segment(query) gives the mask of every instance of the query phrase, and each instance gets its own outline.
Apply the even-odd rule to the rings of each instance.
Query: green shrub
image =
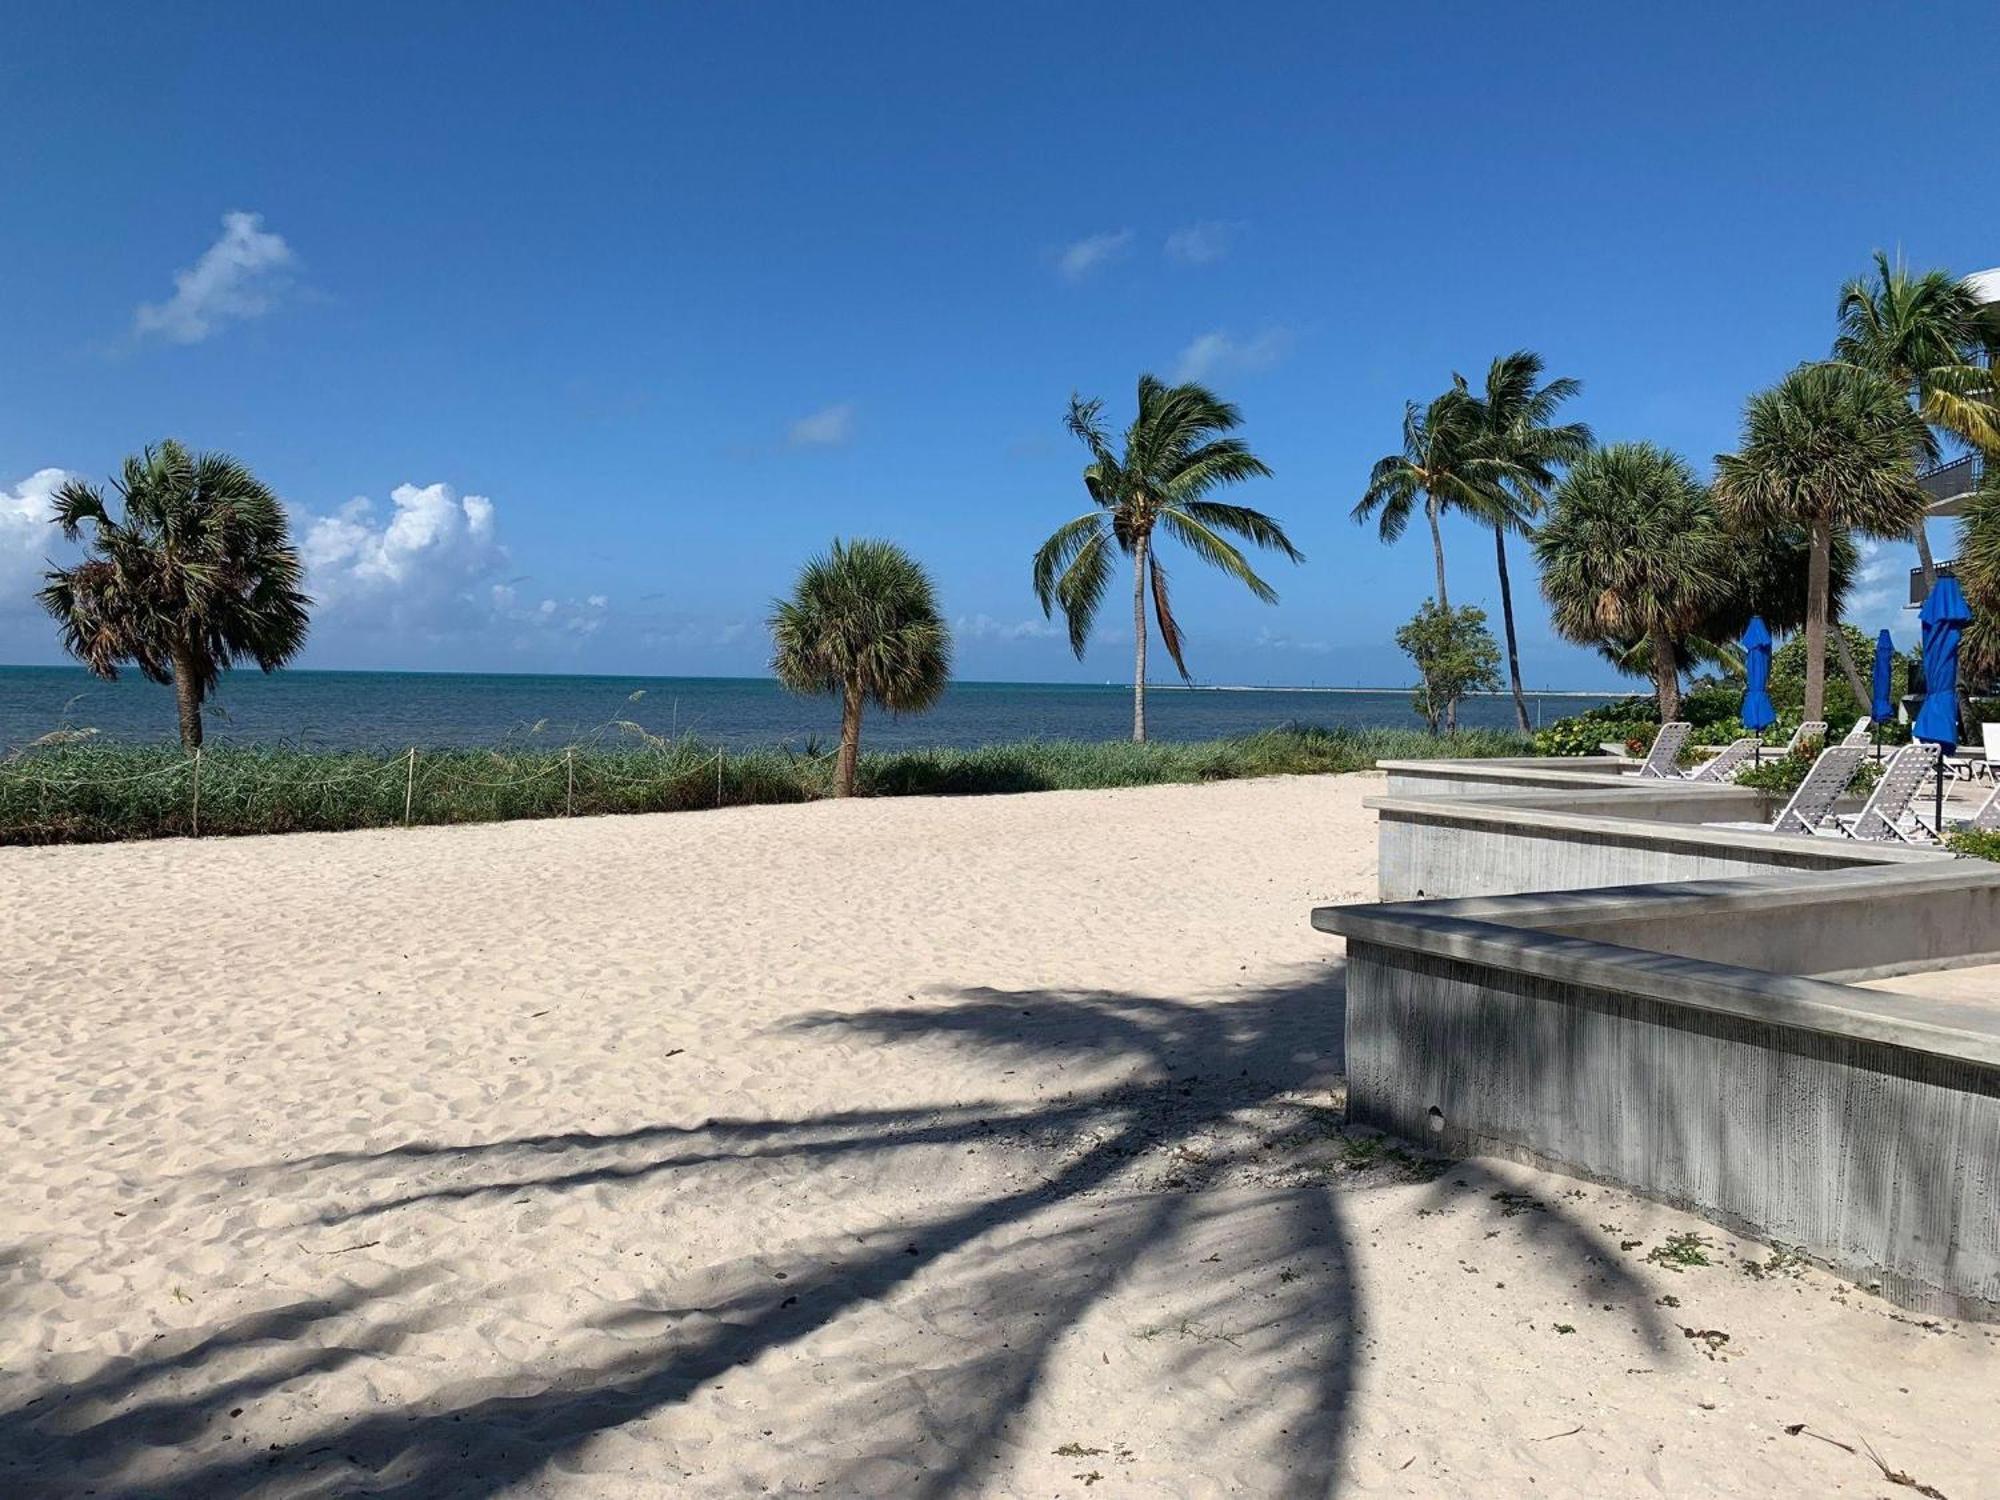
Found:
[[[1953,852],[1960,855],[2000,863],[2000,832],[1968,829],[1948,835],[1945,845]]]
[[[223,747],[206,749],[197,762],[175,747],[68,743],[34,749],[0,764],[0,843],[55,843],[177,836],[279,833],[616,813],[658,812],[812,800],[830,794],[832,757],[773,748],[742,751],[648,737],[643,745],[416,752],[339,752]],[[1491,730],[1434,737],[1413,731],[1290,726],[1257,734],[1198,743],[1044,742],[863,754],[858,781],[863,795],[950,795],[1113,787],[1364,769],[1381,759],[1497,756],[1529,753],[1526,740]]]

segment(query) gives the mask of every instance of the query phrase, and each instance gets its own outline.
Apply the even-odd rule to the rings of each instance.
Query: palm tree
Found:
[[[223,454],[192,455],[170,439],[126,460],[114,485],[122,499],[121,514],[114,519],[101,491],[79,480],[67,480],[54,494],[54,520],[68,542],[87,539],[89,557],[74,566],[49,570],[37,598],[59,624],[64,648],[100,677],[114,679],[121,664],[133,663],[148,680],[175,687],[181,744],[197,750],[203,741],[202,706],[229,665],[250,660],[268,674],[294,657],[305,643],[311,601],[299,590],[303,570],[279,499],[238,461]]]
[[[1402,450],[1379,459],[1373,466],[1366,492],[1350,513],[1357,523],[1377,517],[1379,537],[1386,543],[1400,539],[1420,502],[1430,529],[1436,575],[1436,598],[1440,608],[1449,608],[1440,520],[1447,508],[1478,513],[1491,493],[1490,468],[1480,449],[1486,422],[1479,403],[1461,383],[1425,405],[1406,402]]]
[[[1555,628],[1567,639],[1591,646],[1609,641],[1644,642],[1663,723],[1675,717],[1679,707],[1679,673],[1685,646],[1730,594],[1734,568],[1732,539],[1711,499],[1685,460],[1649,442],[1613,443],[1579,458],[1560,483],[1533,543]]]
[[[1558,467],[1573,464],[1591,449],[1594,438],[1586,423],[1553,424],[1558,407],[1581,391],[1581,383],[1565,377],[1538,386],[1545,367],[1540,355],[1522,349],[1490,363],[1480,407],[1484,454],[1493,468],[1482,487],[1486,492],[1475,512],[1493,528],[1509,678],[1521,734],[1531,730],[1521,677],[1506,546],[1509,531],[1531,534],[1532,520],[1544,507]],[[1463,377],[1454,376],[1454,386],[1464,389]]]
[[[769,623],[773,639],[772,671],[790,690],[807,695],[838,695],[842,702],[842,725],[833,794],[845,798],[854,794],[864,704],[871,703],[894,714],[925,711],[935,703],[948,685],[951,661],[951,635],[940,614],[933,585],[921,566],[900,548],[884,540],[834,541],[826,554],[812,559],[802,568],[790,599],[775,601]]]
[[[1975,615],[1964,636],[1962,660],[1967,679],[1981,685],[2000,680],[2000,468],[1988,467],[1974,495],[1960,515],[1959,549],[1956,570]]]
[[[1725,513],[1744,528],[1795,523],[1809,528],[1811,548],[1807,586],[1805,718],[1822,718],[1831,554],[1835,534],[1853,532],[1885,539],[1906,536],[1925,514],[1926,496],[1915,480],[1914,458],[1928,436],[1899,388],[1885,377],[1848,363],[1804,364],[1747,403],[1740,449],[1716,458],[1715,494]]]
[[[1184,656],[1184,637],[1170,604],[1166,574],[1155,551],[1155,531],[1162,530],[1207,563],[1235,578],[1266,604],[1278,598],[1227,535],[1303,562],[1277,521],[1259,511],[1206,498],[1225,486],[1269,475],[1270,469],[1237,438],[1225,436],[1242,422],[1239,410],[1196,383],[1168,386],[1149,374],[1138,381],[1136,417],[1123,436],[1123,455],[1113,452],[1100,401],[1072,397],[1065,424],[1092,455],[1082,478],[1095,508],[1059,527],[1034,555],[1032,583],[1046,618],[1062,609],[1072,650],[1082,659],[1090,629],[1111,581],[1114,549],[1132,558],[1135,647],[1133,741],[1146,740],[1147,590],[1164,645],[1184,681],[1192,681]]]
[[[1994,351],[1980,301],[1963,281],[1940,269],[1914,276],[1879,250],[1874,255],[1876,274],[1873,282],[1858,278],[1843,287],[1839,308],[1840,331],[1834,346],[1834,359],[1879,373],[1903,391],[1925,425],[1919,453],[1925,462],[1935,462],[1941,454],[1933,429],[1942,429],[1969,445],[2000,453],[2000,393],[1992,369],[1977,362]],[[1937,574],[1923,520],[1911,529],[1927,590]]]

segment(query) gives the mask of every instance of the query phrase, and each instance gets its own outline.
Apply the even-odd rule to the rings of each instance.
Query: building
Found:
[[[1930,496],[1929,515],[1934,518],[1959,516],[1981,481],[1985,461],[1980,454],[1971,453],[1934,465],[1919,477],[1919,482]],[[1994,326],[1994,342],[2000,346],[2000,266],[1965,277],[1965,282],[1981,299]],[[1910,602],[1913,607],[1921,604],[1924,590],[1921,570],[1913,569],[1910,576]],[[1949,560],[1938,563],[1939,573],[1949,573],[1952,569]]]

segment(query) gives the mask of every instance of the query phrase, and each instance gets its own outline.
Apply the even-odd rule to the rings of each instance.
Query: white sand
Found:
[[[1340,950],[1306,924],[1312,904],[1373,897],[1372,777],[1076,794],[815,806],[458,829],[0,853],[0,1495],[525,1495],[1899,1495],[1859,1448],[1957,1500],[1995,1492],[2000,1345],[1986,1328],[1915,1319],[1818,1271],[1745,1274],[1765,1253],[1687,1217],[1564,1178],[1469,1162],[1423,1182],[1339,1133]],[[1675,1272],[1646,1259],[1674,1231],[1703,1234],[1712,1263]]]

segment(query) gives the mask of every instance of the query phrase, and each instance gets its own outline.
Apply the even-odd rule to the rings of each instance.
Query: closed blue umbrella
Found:
[[[1940,746],[1935,815],[1938,833],[1942,835],[1943,757],[1956,749],[1958,738],[1957,672],[1960,637],[1972,614],[1954,577],[1943,576],[1934,584],[1919,614],[1922,631],[1922,661],[1927,691],[1913,725],[1914,738]]]
[[[1894,646],[1890,632],[1885,629],[1879,632],[1874,659],[1873,670],[1871,716],[1878,724],[1887,720],[1895,712],[1891,696],[1891,683]]]
[[[1872,698],[1870,707],[1871,735],[1875,742],[1878,762],[1881,757],[1880,726],[1889,719],[1895,710],[1891,694],[1891,688],[1894,645],[1890,632],[1884,628],[1878,635],[1873,665]]]
[[[1952,576],[1939,577],[1926,599],[1919,616],[1922,629],[1922,656],[1926,692],[1912,729],[1916,739],[1936,744],[1949,754],[1958,744],[1957,668],[1960,636],[1972,617],[1960,587]]]
[[[1759,757],[1761,761],[1761,733],[1775,722],[1776,714],[1767,691],[1771,663],[1772,637],[1761,617],[1753,616],[1744,633],[1742,643],[1745,664],[1746,690],[1740,710],[1742,726],[1760,736]]]

